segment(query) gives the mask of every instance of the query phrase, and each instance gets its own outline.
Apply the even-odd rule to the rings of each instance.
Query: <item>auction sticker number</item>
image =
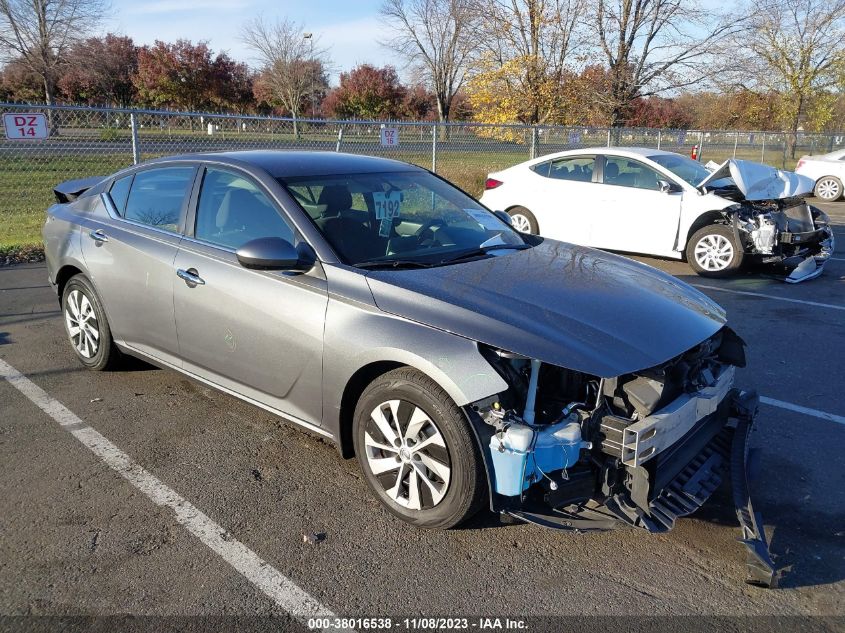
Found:
[[[394,127],[381,127],[381,145],[385,147],[396,147],[399,145],[398,128]]]
[[[398,191],[393,191],[389,192],[374,192],[373,195],[375,210],[377,219],[391,219],[400,215],[401,201],[401,193]]]
[[[45,115],[40,113],[4,113],[3,118],[4,126],[7,139],[21,140],[44,139],[48,137],[48,130]]]

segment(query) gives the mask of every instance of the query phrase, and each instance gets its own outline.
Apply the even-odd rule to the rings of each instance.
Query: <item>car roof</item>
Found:
[[[549,154],[538,158],[538,160],[547,159],[562,156],[585,154],[610,154],[623,156],[640,157],[648,157],[658,155],[668,155],[675,154],[674,152],[644,147],[599,146],[595,147],[588,147],[575,149]]]
[[[384,172],[423,171],[422,168],[399,161],[380,157],[356,155],[329,151],[273,150],[251,150],[186,154],[164,157],[144,164],[184,160],[212,162],[237,166],[250,165],[264,170],[274,177],[318,176],[323,175]]]

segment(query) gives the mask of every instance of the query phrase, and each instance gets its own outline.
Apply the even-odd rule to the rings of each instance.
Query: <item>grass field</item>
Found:
[[[69,144],[68,153],[56,151],[15,155],[14,149],[0,154],[0,255],[0,261],[14,253],[38,251],[41,241],[40,232],[46,208],[54,201],[53,187],[63,181],[95,175],[106,175],[131,164],[130,152],[87,154]],[[437,156],[437,173],[456,184],[474,196],[481,196],[486,175],[528,159],[528,146],[516,144],[501,144],[493,149],[475,147],[465,151],[444,142]],[[374,143],[355,142],[349,137],[344,139],[344,150],[365,153],[374,153],[431,168],[432,160],[430,151],[420,151],[419,143],[412,149],[399,148],[386,151]],[[767,163],[780,166],[783,159],[782,149],[773,147],[762,156],[760,148],[748,148],[739,146],[735,157],[758,161],[763,157]],[[733,145],[705,147],[703,159],[720,162],[733,156]],[[156,154],[145,153],[142,158],[147,159],[168,153],[165,143]],[[541,147],[542,152],[556,151],[563,148]],[[688,148],[665,147],[665,149],[687,152]],[[237,148],[237,133],[232,140],[233,147]],[[103,151],[119,152],[104,145]],[[200,141],[201,137],[195,133],[191,138]],[[790,167],[794,167],[794,161],[789,161]]]

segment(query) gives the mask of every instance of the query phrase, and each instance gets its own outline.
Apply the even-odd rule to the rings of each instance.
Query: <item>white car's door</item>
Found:
[[[556,159],[541,163],[532,167],[533,171],[543,178],[536,179],[537,185],[533,191],[526,192],[531,201],[527,206],[535,215],[538,221],[540,234],[555,239],[576,244],[589,245],[592,200],[595,195],[596,185],[593,181],[596,156],[584,155]]]
[[[624,157],[608,156],[604,160],[601,183],[596,183],[590,236],[589,241],[592,246],[619,251],[672,256],[679,223],[683,193],[679,191],[661,192],[657,181],[668,180],[666,176],[639,161]]]

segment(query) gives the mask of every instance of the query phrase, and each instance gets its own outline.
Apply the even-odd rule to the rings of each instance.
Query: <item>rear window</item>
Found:
[[[125,206],[124,218],[163,230],[178,232],[182,206],[193,181],[194,169],[193,165],[183,167],[169,167],[146,170],[135,174]]]

